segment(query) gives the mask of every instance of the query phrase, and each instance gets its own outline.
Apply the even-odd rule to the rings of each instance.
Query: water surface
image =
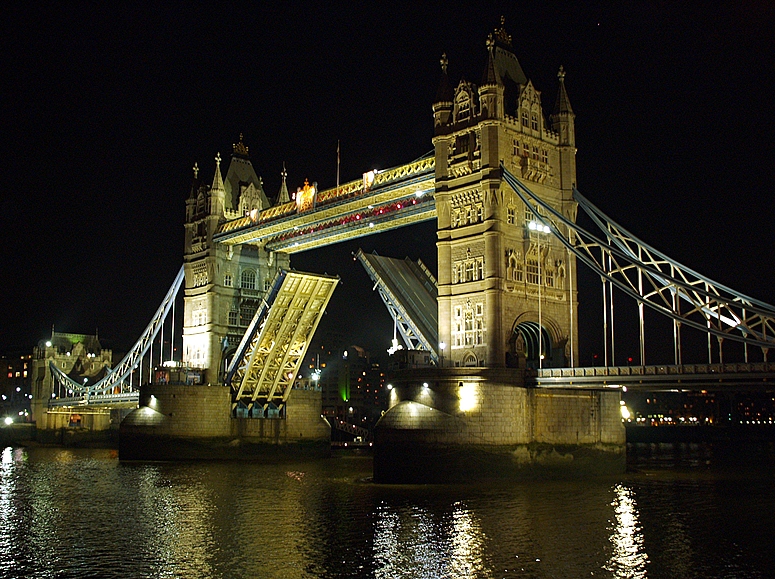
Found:
[[[0,465],[0,577],[67,578],[71,577],[292,578],[571,578],[580,577],[642,578],[771,577],[775,562],[772,551],[775,528],[775,485],[772,447],[757,448],[755,452],[725,454],[701,445],[644,445],[630,449],[632,472],[615,479],[457,485],[377,485],[370,483],[371,458],[341,454],[330,459],[292,463],[120,463],[111,450],[6,447]]]

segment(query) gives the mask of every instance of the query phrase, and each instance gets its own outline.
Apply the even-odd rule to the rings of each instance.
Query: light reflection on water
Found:
[[[583,577],[637,578],[766,577],[775,560],[768,546],[775,529],[775,484],[770,470],[764,473],[718,473],[705,469],[644,471],[614,480],[528,482],[468,485],[384,486],[368,483],[371,466],[368,457],[345,457],[295,464],[232,463],[120,464],[112,451],[2,448],[0,464],[0,577],[67,578],[71,577],[302,578],[528,578]]]
[[[383,504],[377,507],[374,540],[375,577],[379,579],[415,578],[421,569],[424,577],[481,577],[484,570],[482,558],[484,537],[479,524],[461,503],[455,503],[452,513],[435,520],[433,514],[422,508],[412,507],[402,512]]]
[[[646,565],[649,559],[643,548],[644,541],[633,490],[621,484],[617,484],[614,488],[615,497],[613,503],[615,520],[613,531],[610,540],[613,546],[613,551],[609,562],[605,567],[616,577],[640,579],[646,577]]]

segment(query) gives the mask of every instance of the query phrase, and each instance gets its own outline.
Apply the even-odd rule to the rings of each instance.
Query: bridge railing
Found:
[[[759,362],[755,363],[694,364],[674,365],[620,366],[604,367],[549,368],[527,370],[526,376],[530,378],[565,378],[635,376],[702,375],[712,374],[771,373],[775,372],[775,363]]]

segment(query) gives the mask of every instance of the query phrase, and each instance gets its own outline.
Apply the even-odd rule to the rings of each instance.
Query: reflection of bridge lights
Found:
[[[612,503],[615,513],[613,533],[610,537],[613,549],[610,560],[605,567],[608,571],[613,571],[616,577],[646,577],[645,568],[648,558],[643,546],[643,536],[637,506],[635,502],[632,490],[622,485],[617,485],[614,489],[615,497]]]

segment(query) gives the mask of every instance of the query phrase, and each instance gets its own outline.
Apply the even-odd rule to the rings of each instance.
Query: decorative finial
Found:
[[[248,154],[248,148],[243,142],[243,135],[241,132],[239,136],[239,141],[237,144],[233,144],[233,150],[235,154],[247,156]]]
[[[496,38],[509,46],[511,46],[512,39],[511,35],[508,34],[505,29],[505,17],[501,15],[500,22],[500,28],[495,30],[495,36]]]
[[[194,178],[194,179],[198,179],[199,168],[197,162],[195,162],[193,166]]]
[[[493,51],[495,43],[495,41],[492,34],[489,34],[487,38],[486,43],[487,49],[491,52]]]
[[[558,72],[557,76],[560,82],[564,82],[565,74],[566,74],[562,65],[561,65]]]
[[[443,73],[445,73],[446,75],[448,65],[448,61],[446,53],[443,53],[441,57],[440,62]]]
[[[218,152],[215,158],[216,163],[218,168],[220,167],[221,157],[219,152]]]
[[[286,181],[287,173],[284,161],[283,163],[283,169],[281,173],[281,175],[283,183],[287,182]]]

